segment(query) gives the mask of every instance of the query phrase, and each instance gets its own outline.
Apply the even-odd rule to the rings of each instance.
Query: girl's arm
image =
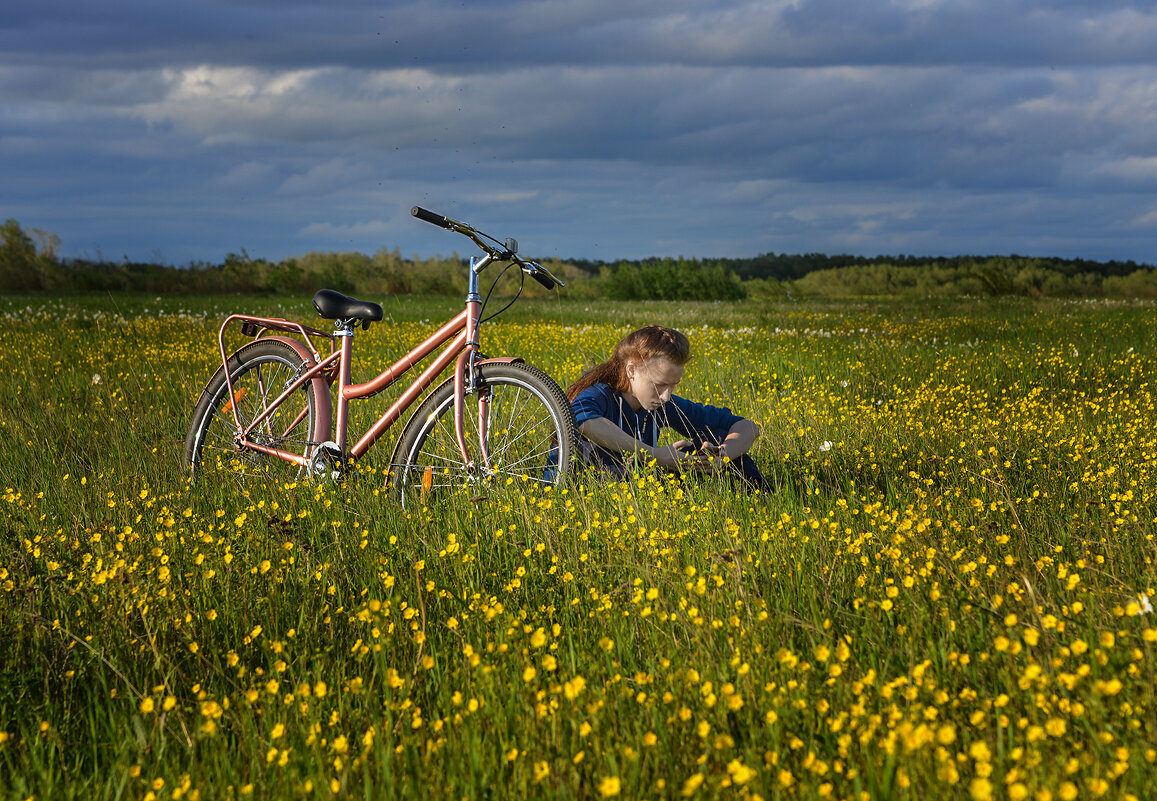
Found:
[[[760,429],[756,424],[742,417],[731,426],[726,436],[720,444],[721,449],[720,456],[725,456],[731,459],[735,459],[748,452],[755,440],[760,435]]]
[[[624,431],[604,416],[585,420],[579,427],[580,433],[593,443],[608,450],[630,454],[642,453],[655,459],[660,466],[671,467],[687,456],[677,447],[682,443],[676,443],[660,448],[652,448]]]

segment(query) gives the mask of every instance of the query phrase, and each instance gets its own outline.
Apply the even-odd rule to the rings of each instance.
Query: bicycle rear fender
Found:
[[[329,385],[323,372],[311,379],[315,390],[315,396],[318,401],[316,430],[322,434],[324,440],[330,438],[332,425],[332,404],[330,396]],[[276,340],[291,347],[307,367],[311,367],[316,363],[312,352],[301,342],[294,338],[275,335],[261,338],[261,341]],[[206,384],[197,397],[196,405],[198,405],[212,383],[224,371],[224,367],[219,367]],[[229,357],[230,361],[252,343],[248,343],[236,351]]]

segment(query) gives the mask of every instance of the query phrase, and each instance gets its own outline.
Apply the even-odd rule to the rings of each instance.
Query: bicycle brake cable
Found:
[[[522,293],[525,282],[525,274],[520,267],[519,271],[520,281],[518,290],[512,299],[503,307],[498,311],[487,317],[480,319],[479,324],[486,322],[497,317],[511,307],[518,299]],[[492,283],[480,310],[480,315],[484,310],[497,284],[510,268],[518,263],[512,260],[498,275]]]

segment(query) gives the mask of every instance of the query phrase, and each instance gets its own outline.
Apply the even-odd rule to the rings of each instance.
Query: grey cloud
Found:
[[[843,0],[708,2],[661,0],[574,2],[558,0],[514,0],[509,2],[259,3],[233,4],[186,0],[165,3],[121,2],[95,5],[20,0],[0,25],[0,51],[12,63],[42,63],[102,66],[195,65],[205,63],[283,68],[343,65],[370,68],[423,67],[429,69],[490,71],[514,64],[658,64],[796,66],[895,64],[1081,65],[1150,63],[1157,39],[1157,17],[1150,7],[1117,2],[1048,4],[1029,2],[850,3]]]
[[[457,246],[405,216],[414,201],[485,219],[561,255],[751,255],[759,250],[980,251],[1047,249],[1096,255],[1152,249],[1154,210],[1139,196],[1157,183],[1157,48],[1157,17],[1148,3],[1111,2],[766,0],[742,2],[675,0],[340,2],[75,2],[19,0],[0,21],[0,166],[8,186],[0,213],[59,230],[67,248],[163,248],[170,258],[190,258],[209,241],[277,256],[312,246],[443,250]]]

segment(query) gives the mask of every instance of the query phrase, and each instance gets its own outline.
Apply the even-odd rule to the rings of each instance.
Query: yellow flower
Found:
[[[936,733],[936,740],[939,745],[946,746],[952,744],[956,738],[955,727],[950,723],[945,723],[939,727]]]
[[[610,776],[602,778],[598,786],[598,790],[601,796],[605,798],[611,797],[619,795],[621,788],[621,783],[619,777]]]
[[[563,688],[564,694],[567,699],[572,701],[576,699],[585,688],[586,684],[585,679],[581,676],[576,676],[564,683]]]
[[[1098,681],[1093,684],[1094,691],[1102,695],[1113,696],[1120,692],[1122,688],[1122,682],[1115,677],[1106,681]]]
[[[969,787],[970,797],[976,801],[986,801],[993,797],[993,788],[991,783],[987,778],[981,777],[977,777],[972,780]]]
[[[704,776],[700,773],[694,773],[684,783],[681,792],[682,796],[689,796],[693,794],[704,781]]]
[[[991,760],[991,752],[985,741],[977,741],[970,746],[968,753],[975,760],[981,762],[987,762]]]
[[[139,706],[140,711],[145,714],[153,713],[154,709],[154,702],[151,697],[147,697],[142,700]]]
[[[733,781],[737,784],[743,784],[749,781],[757,775],[757,771],[744,765],[740,760],[736,759],[728,763],[727,769]]]

